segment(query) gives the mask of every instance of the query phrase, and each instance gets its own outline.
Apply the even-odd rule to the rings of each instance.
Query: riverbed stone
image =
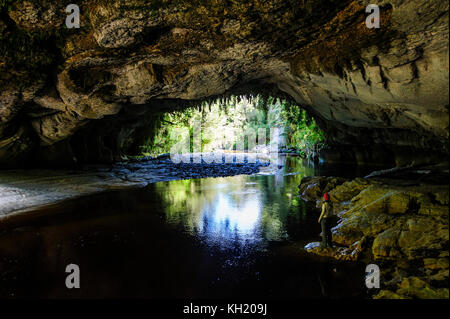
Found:
[[[347,180],[340,177],[337,177],[314,176],[314,177],[303,177],[299,186],[299,195],[307,200],[320,200],[323,196],[324,193],[327,193],[334,189],[339,185],[343,184]],[[333,202],[333,198],[329,198],[332,200]]]
[[[417,201],[417,205],[419,205],[418,213],[422,215],[441,217],[444,217],[448,215],[448,203],[449,193],[444,191],[445,192],[440,192],[429,194],[424,194],[418,197]]]
[[[399,286],[399,288],[396,292],[397,294],[412,297],[424,299],[449,299],[449,288],[436,288],[438,289],[433,288],[426,282],[420,278],[416,277],[408,277],[403,280]]]
[[[400,235],[401,231],[394,228],[389,228],[376,236],[372,246],[372,252],[375,259],[393,259],[398,258],[401,254],[397,242]]]
[[[394,221],[389,215],[381,213],[369,212],[362,210],[358,210],[349,215],[347,218],[343,218],[338,224],[338,225],[332,228],[333,240],[340,244],[348,245],[358,240],[364,236],[368,237],[372,237],[393,225]]]
[[[407,219],[407,229],[401,232],[398,238],[398,244],[402,251],[408,258],[413,259],[423,256],[424,257],[438,254],[440,250],[448,248],[449,232],[448,223],[447,225],[439,223],[430,218],[418,217]]]
[[[357,261],[360,251],[357,247],[352,248],[339,246],[327,247],[322,247],[320,242],[313,242],[308,244],[303,248],[308,252],[320,256],[333,258],[334,259],[344,261]]]
[[[449,276],[449,269],[447,268],[445,269],[439,270],[431,275],[430,274],[427,278],[431,281],[429,282],[433,282],[433,281],[438,283],[447,282],[448,284]]]
[[[330,197],[333,202],[339,205],[334,205],[336,206],[344,204],[348,202],[366,188],[370,186],[367,180],[360,178],[356,178],[356,179],[345,182],[332,189],[330,192]]]
[[[423,260],[425,268],[432,269],[448,269],[449,267],[449,258],[425,258]]]

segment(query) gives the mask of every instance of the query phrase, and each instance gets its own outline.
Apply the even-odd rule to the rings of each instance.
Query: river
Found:
[[[0,297],[7,298],[136,298],[219,298],[236,297],[261,298],[362,298],[366,296],[364,281],[364,265],[357,263],[333,262],[309,255],[302,249],[306,243],[319,240],[320,226],[317,222],[318,211],[298,197],[297,188],[302,177],[310,175],[359,176],[368,172],[346,167],[317,167],[295,156],[282,156],[282,165],[273,172],[262,167],[260,174],[218,178],[207,178],[154,183],[143,189],[112,191],[70,200],[42,209],[31,217],[18,223],[10,222],[0,233]],[[67,264],[77,264],[81,273],[79,289],[66,289],[65,280],[67,275],[65,271]]]

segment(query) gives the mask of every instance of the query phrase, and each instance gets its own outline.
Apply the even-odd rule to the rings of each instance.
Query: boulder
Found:
[[[442,250],[448,249],[449,233],[449,229],[448,224],[442,224],[430,218],[416,216],[418,217],[409,218],[406,223],[407,229],[401,232],[398,238],[398,245],[403,253],[410,259],[414,259],[436,255]]]
[[[398,245],[398,238],[401,232],[401,231],[395,228],[390,228],[377,235],[373,243],[372,248],[372,253],[375,259],[393,259],[397,258],[401,256]]]
[[[449,267],[449,259],[448,257],[446,258],[427,258],[423,259],[424,265],[425,268],[430,269],[448,269]]]
[[[300,196],[306,200],[311,201],[318,201],[322,200],[324,193],[329,193],[338,186],[342,184],[347,181],[346,179],[339,177],[312,176],[311,176],[306,176],[308,177],[303,177],[298,188]],[[333,198],[331,197],[331,201],[334,202]]]
[[[358,258],[361,251],[356,244],[353,248],[337,246],[329,247],[321,247],[321,242],[313,242],[308,244],[303,248],[308,252],[319,256],[332,258],[336,260],[345,261],[356,261]]]

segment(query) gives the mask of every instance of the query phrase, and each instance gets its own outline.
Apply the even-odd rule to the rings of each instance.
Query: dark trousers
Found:
[[[331,232],[328,218],[324,218],[321,220],[322,238],[322,246],[327,247],[332,247],[332,236]]]

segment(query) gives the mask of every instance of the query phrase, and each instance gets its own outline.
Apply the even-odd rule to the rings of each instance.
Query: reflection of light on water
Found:
[[[203,234],[207,237],[214,237],[207,239],[220,240],[235,240],[236,236],[242,239],[256,239],[255,237],[259,236],[259,228],[261,211],[259,195],[251,194],[244,203],[239,206],[235,205],[231,197],[225,194],[218,194],[217,201],[212,209],[206,209],[202,212],[203,218],[199,220],[198,228],[202,230]]]
[[[259,176],[267,174],[259,174],[252,176],[237,176],[221,178],[178,181],[174,181],[162,184],[160,192],[165,202],[166,221],[181,226],[183,230],[211,246],[218,246],[222,249],[231,249],[242,248],[247,252],[257,246],[259,250],[271,241],[283,241],[289,238],[286,226],[289,222],[288,215],[296,216],[298,208],[293,206],[302,176],[307,175],[314,175],[314,169],[305,167],[300,157],[294,157],[280,156],[280,166],[268,176]]]

